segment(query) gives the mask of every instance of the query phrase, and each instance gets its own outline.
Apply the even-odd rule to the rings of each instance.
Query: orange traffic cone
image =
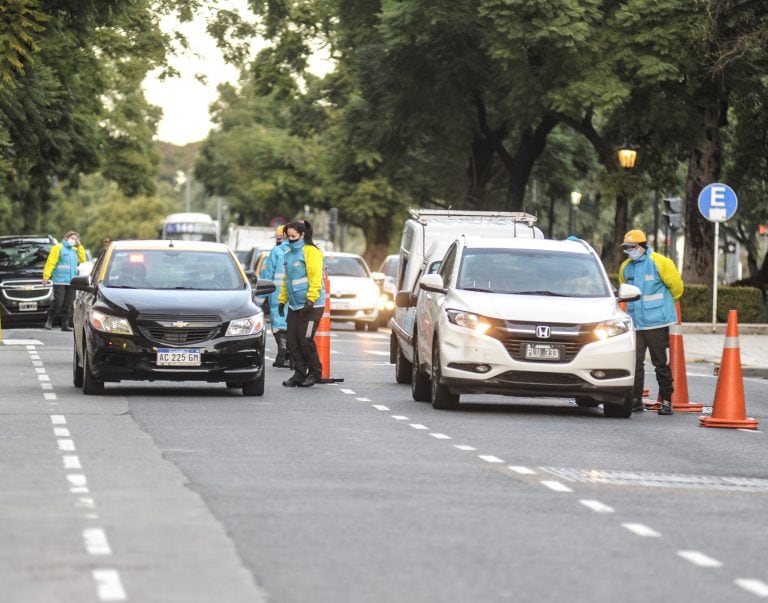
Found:
[[[643,391],[642,392],[642,398],[644,398],[645,399],[650,397],[650,390],[648,387],[644,387]]]
[[[674,412],[701,412],[703,408],[703,403],[690,403],[688,389],[684,347],[681,324],[682,326],[680,303],[676,302],[677,324],[670,326],[670,366],[672,374],[674,391],[671,400]]]
[[[330,307],[330,282],[326,271],[324,278],[325,300],[324,311],[315,335],[315,342],[318,354],[322,367],[321,378],[318,383],[328,383],[343,382],[343,379],[333,378],[330,377],[330,336],[331,330]]]
[[[700,416],[700,426],[709,427],[757,429],[758,423],[756,419],[746,417],[746,412],[742,371],[738,338],[738,325],[737,310],[731,309],[729,313],[726,334],[716,388],[715,397],[711,416]]]

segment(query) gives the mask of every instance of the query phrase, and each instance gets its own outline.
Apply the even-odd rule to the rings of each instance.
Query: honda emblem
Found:
[[[547,326],[542,326],[538,325],[540,326],[536,326],[536,338],[549,338],[551,335],[551,327]]]

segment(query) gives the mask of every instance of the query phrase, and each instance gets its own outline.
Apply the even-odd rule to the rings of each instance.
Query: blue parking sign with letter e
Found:
[[[735,191],[727,185],[720,183],[714,183],[706,186],[702,189],[698,197],[698,204],[699,210],[703,217],[709,221],[714,222],[725,222],[735,215],[738,205],[738,200]]]

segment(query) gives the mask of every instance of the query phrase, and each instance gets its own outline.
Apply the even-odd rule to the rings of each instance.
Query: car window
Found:
[[[370,273],[364,261],[361,257],[347,256],[341,256],[327,255],[325,260],[329,276],[369,277]]]
[[[474,290],[486,290],[498,293],[551,295],[573,297],[598,297],[610,295],[600,264],[592,255],[554,251],[510,249],[465,249],[461,263],[456,288]]]
[[[14,240],[0,242],[0,268],[13,270],[24,269],[33,269],[42,271],[49,252],[52,246],[51,242]]]
[[[180,289],[223,290],[242,289],[245,285],[233,258],[229,254],[212,252],[164,249],[166,250],[116,250],[111,257],[104,282],[107,287],[139,288],[146,289]]]
[[[382,272],[387,276],[396,279],[398,270],[399,256],[394,256],[386,259],[381,267],[380,272]]]
[[[453,244],[449,249],[442,261],[438,263],[435,269],[437,269],[437,273],[441,275],[446,286],[447,286],[450,280],[456,260],[457,252],[457,245]],[[431,270],[427,273],[432,273],[433,267],[436,263],[432,262]]]

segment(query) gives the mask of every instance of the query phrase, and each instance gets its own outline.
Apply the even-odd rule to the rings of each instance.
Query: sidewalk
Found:
[[[682,327],[683,341],[686,363],[709,362],[716,364],[720,364],[725,337],[725,323],[718,323],[713,334],[711,323],[683,323]],[[768,324],[739,324],[739,345],[742,368],[744,377],[756,377],[768,379]]]

